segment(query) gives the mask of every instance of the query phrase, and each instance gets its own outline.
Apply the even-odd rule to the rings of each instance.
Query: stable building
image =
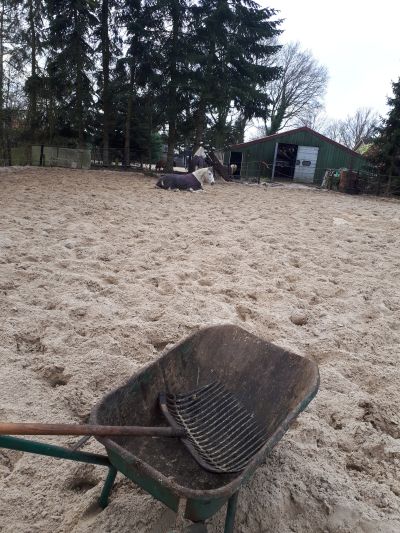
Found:
[[[367,162],[362,155],[330,139],[307,127],[301,127],[296,129],[275,134],[251,141],[231,146],[227,158],[231,165],[237,165],[233,177],[252,180],[263,178],[290,180],[298,182],[320,184],[322,180],[326,170],[344,168],[357,171],[367,166]]]

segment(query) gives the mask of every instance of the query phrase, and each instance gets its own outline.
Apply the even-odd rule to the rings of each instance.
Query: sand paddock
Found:
[[[400,532],[400,362],[400,203],[368,197],[354,197],[310,189],[217,184],[205,194],[175,193],[154,189],[154,179],[128,173],[28,168],[0,173],[0,419],[12,421],[83,422],[95,402],[170,345],[206,324],[235,323],[258,335],[318,361],[321,374],[321,392],[243,490],[239,502],[236,531],[243,533],[268,532]],[[119,474],[109,507],[101,513],[96,504],[106,469],[0,449],[0,530],[4,532],[160,532],[169,517],[163,506]],[[211,521],[210,532],[221,532],[222,511]],[[42,438],[65,446],[77,438]],[[102,451],[95,441],[83,449]]]

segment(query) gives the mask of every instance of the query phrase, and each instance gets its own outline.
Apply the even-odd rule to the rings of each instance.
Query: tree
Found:
[[[16,95],[19,104],[20,95],[17,96],[19,88],[19,77],[18,73],[22,70],[21,65],[21,58],[18,52],[18,41],[21,29],[20,20],[20,12],[17,0],[3,0],[0,5],[0,160],[8,161],[10,164],[11,158],[10,133],[12,128],[13,116],[13,112],[17,107],[15,97]]]
[[[47,0],[47,6],[50,23],[49,28],[49,63],[50,89],[55,93],[58,106],[61,112],[61,120],[59,126],[59,133],[75,138],[78,146],[82,146],[89,133],[94,92],[92,76],[94,67],[93,60],[94,51],[90,41],[91,29],[97,26],[98,21],[95,15],[96,0],[65,0],[61,3],[57,0]]]
[[[272,19],[276,13],[273,9],[262,8],[252,0],[234,0],[228,3],[224,0],[202,0],[192,7],[192,25],[196,33],[194,39],[196,45],[194,56],[194,90],[197,96],[195,104],[195,126],[194,143],[196,148],[203,137],[207,122],[211,122],[211,130],[208,135],[212,144],[220,147],[225,145],[234,130],[241,136],[248,121],[255,116],[261,116],[265,111],[265,105],[269,100],[259,88],[278,76],[279,70],[267,60],[280,48],[271,41],[280,33],[279,27],[280,21]],[[235,121],[231,115],[234,109],[236,113]]]
[[[387,192],[388,194],[392,187],[394,181],[400,185],[400,79],[396,82],[392,83],[393,97],[387,98],[387,103],[390,109],[387,118],[383,120],[381,125],[378,129],[378,136],[375,142],[375,154],[373,158],[374,162],[378,165],[381,172],[388,175]]]
[[[125,167],[130,165],[131,155],[137,153],[135,148],[136,142],[134,138],[137,133],[143,139],[143,128],[147,131],[147,135],[150,140],[157,126],[157,121],[153,121],[155,114],[154,108],[158,111],[158,103],[154,103],[159,91],[159,80],[164,74],[162,67],[165,66],[160,57],[160,42],[163,37],[163,18],[159,16],[157,3],[150,0],[126,0],[120,9],[118,21],[123,26],[125,55],[117,60],[115,76],[112,85],[117,111],[118,128],[123,137],[123,159]],[[140,128],[142,132],[136,132],[139,122],[135,116],[136,113],[140,113],[140,120],[144,123]],[[151,159],[152,145],[148,144],[148,155]]]
[[[165,22],[165,26],[162,33],[164,36],[162,43],[165,61],[167,80],[167,90],[165,95],[167,99],[166,112],[168,126],[167,151],[167,159],[166,170],[171,171],[173,167],[174,152],[178,137],[177,123],[179,115],[183,112],[184,106],[184,99],[179,98],[180,90],[185,80],[188,76],[188,45],[190,40],[185,28],[188,24],[188,7],[187,0],[159,0],[158,4],[159,14]]]
[[[281,69],[281,77],[265,85],[264,90],[266,95],[271,101],[268,111],[264,116],[264,126],[266,135],[274,134],[283,128],[312,114],[317,110],[322,108],[322,101],[327,87],[328,75],[326,67],[318,63],[309,50],[302,50],[299,42],[288,44],[282,47],[276,58],[276,63]]]
[[[43,79],[41,75],[41,70],[38,65],[38,59],[43,51],[46,37],[44,25],[45,13],[45,5],[43,0],[24,0],[21,4],[21,11],[24,23],[20,33],[19,44],[20,54],[30,66],[30,74],[27,78],[25,84],[25,92],[28,98],[28,124],[30,139],[36,138],[40,125],[41,119],[39,111],[39,99],[40,95],[43,91]]]
[[[98,15],[99,25],[95,34],[99,41],[99,46],[101,53],[101,70],[99,83],[100,85],[100,105],[102,109],[102,125],[103,165],[109,166],[109,147],[110,129],[111,115],[112,97],[110,89],[110,72],[111,58],[113,45],[110,36],[110,23],[112,8],[117,7],[116,2],[112,0],[101,0],[98,7]]]
[[[294,120],[294,127],[308,127],[316,131],[321,133],[325,131],[328,126],[328,118],[322,108],[316,108],[311,110],[307,113]]]
[[[355,149],[360,142],[364,139],[368,139],[375,134],[378,121],[378,114],[370,108],[359,108],[353,115],[349,115],[343,120],[338,120],[328,121],[328,123],[325,127],[323,133],[330,138],[344,145],[351,149]]]

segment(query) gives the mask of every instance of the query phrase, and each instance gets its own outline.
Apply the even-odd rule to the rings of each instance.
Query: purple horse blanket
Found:
[[[201,183],[194,174],[191,173],[182,175],[178,174],[168,174],[162,175],[159,179],[156,184],[157,187],[165,189],[174,189],[187,190],[191,189],[194,190],[198,190],[202,189]]]

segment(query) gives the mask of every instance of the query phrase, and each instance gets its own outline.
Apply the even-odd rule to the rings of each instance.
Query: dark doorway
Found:
[[[242,157],[243,156],[242,152],[231,152],[230,161],[230,165],[236,164],[235,165],[237,166],[236,170],[232,173],[233,177],[238,178],[240,178],[241,171]]]
[[[297,145],[284,143],[279,143],[276,155],[276,159],[274,177],[280,179],[293,179],[296,163],[296,159],[298,147]]]

